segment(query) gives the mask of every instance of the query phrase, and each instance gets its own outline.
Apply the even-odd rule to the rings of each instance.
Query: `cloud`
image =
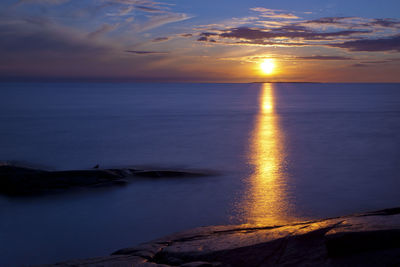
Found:
[[[359,63],[351,65],[351,67],[368,67],[368,65]]]
[[[322,27],[329,27],[350,29],[359,28],[367,28],[370,26],[364,23],[364,19],[356,17],[322,17],[324,18],[320,18],[312,20],[301,22],[301,25],[305,25],[305,26],[321,28]]]
[[[168,52],[152,51],[143,51],[129,50],[125,50],[125,52],[135,54],[142,55],[146,55],[161,54],[168,54]]]
[[[103,4],[103,6],[116,5],[120,5],[129,7],[133,7],[137,10],[138,10],[149,13],[160,13],[169,12],[169,9],[168,4],[149,0],[105,0],[105,4]]]
[[[395,51],[400,52],[400,35],[397,35],[386,38],[374,39],[364,39],[352,41],[345,42],[340,44],[332,44],[329,46],[343,48],[347,49],[351,51],[364,51],[368,52],[391,51]]]
[[[150,30],[170,23],[177,22],[189,19],[191,17],[184,13],[178,13],[170,11],[170,5],[165,3],[157,2],[149,0],[105,0],[105,2],[102,6],[105,8],[111,9],[113,12],[106,13],[110,16],[116,17],[123,16],[132,15],[132,11],[139,12],[139,15],[135,17],[135,20],[131,19],[128,22],[125,18],[125,23],[131,23],[133,27],[129,28],[137,32],[142,32]]]
[[[294,38],[306,40],[323,40],[328,39],[332,37],[349,36],[357,34],[362,34],[367,33],[370,31],[360,30],[350,30],[330,32],[320,32],[314,31],[302,26],[292,25],[285,26],[275,29],[270,30],[266,30],[259,28],[252,28],[244,27],[234,28],[227,30],[218,36],[225,38],[229,38],[251,40],[258,40],[278,38],[287,38],[292,39]]]
[[[253,40],[249,41],[238,41],[233,44],[244,45],[259,45],[266,46],[285,47],[294,47],[292,46],[300,47],[309,46],[311,45],[303,42],[287,41],[282,41],[276,40],[278,41],[259,40]]]
[[[369,19],[357,17],[325,17],[313,20],[309,20],[301,23],[302,25],[319,26],[332,26],[346,28],[365,28],[365,29],[373,27],[378,27],[391,28],[395,29],[400,28],[400,20],[387,18],[381,19]]]
[[[343,20],[348,18],[350,17],[324,17],[314,20],[310,20],[303,23],[307,24],[309,23],[324,24],[335,24],[342,23]]]
[[[243,23],[236,24],[234,20],[230,24],[226,23],[205,25],[194,29],[201,32],[197,33],[198,41],[207,42],[211,41],[210,36],[219,44],[236,45],[277,46],[277,47],[294,46],[302,47],[305,46],[313,46],[336,47],[346,49],[352,51],[399,51],[398,46],[398,38],[392,35],[398,35],[400,27],[400,20],[387,18],[379,19],[364,18],[352,16],[322,17],[311,20],[301,20],[301,18],[289,12],[281,10],[275,10],[262,7],[257,7],[249,9],[260,14],[256,17],[252,17],[249,21],[244,17]]]
[[[159,37],[154,39],[153,38],[152,42],[160,42],[167,41],[171,38],[167,37]]]
[[[135,25],[135,29],[140,32],[141,32],[153,29],[170,23],[177,22],[185,20],[192,18],[191,17],[183,13],[165,13],[167,14],[150,16],[150,19],[144,23]]]
[[[104,24],[99,28],[96,30],[88,34],[88,37],[92,39],[95,38],[96,38],[107,33],[116,29],[119,25],[119,23],[112,25],[108,24]]]
[[[295,15],[290,13],[286,13],[285,11],[279,10],[269,9],[261,7],[257,7],[253,8],[250,8],[250,10],[261,13],[260,16],[265,18],[280,19],[299,19],[299,17]]]
[[[387,59],[379,60],[364,61],[354,64],[350,65],[350,67],[354,67],[358,68],[359,67],[363,68],[364,67],[368,67],[372,66],[376,64],[385,64],[396,63],[400,61],[400,58],[385,58]]]
[[[369,61],[361,62],[364,64],[381,64],[385,63],[392,62],[391,60],[377,60],[373,61]]]
[[[135,8],[146,12],[155,13],[164,12],[164,10],[158,8],[143,6],[138,5],[134,7],[137,7]]]
[[[108,49],[104,46],[94,42],[92,42],[84,36],[77,33],[76,32],[59,27],[39,27],[30,25],[27,23],[22,22],[18,24],[4,25],[0,25],[0,46],[1,53],[36,53],[40,52],[47,53],[53,52],[54,53],[90,53],[96,51],[103,52]]]
[[[30,4],[28,3],[35,4],[45,4],[56,5],[68,2],[71,0],[20,0],[16,3],[19,4]]]
[[[126,7],[121,7],[118,11],[118,12],[111,13],[107,13],[108,16],[123,16],[130,15],[134,8],[134,6],[124,6]]]
[[[374,19],[371,23],[370,21],[370,25],[377,26],[392,28],[400,28],[400,20],[387,18],[385,19]]]
[[[208,28],[204,27],[198,35],[198,41],[210,42],[210,36],[220,44],[227,44],[277,46],[315,46],[336,47],[345,49],[351,51],[364,51],[368,52],[391,51],[400,51],[398,29],[400,29],[400,20],[394,19],[371,19],[356,17],[325,17],[312,20],[300,21],[294,21],[290,18],[284,19],[282,15],[282,20],[273,20],[265,21],[261,18],[253,21],[244,26],[231,27],[222,25],[218,27],[217,25]],[[250,9],[263,14],[275,15],[285,13],[282,11],[268,9],[259,7]],[[330,60],[327,58],[321,58],[321,60]],[[254,26],[247,26],[252,23]]]
[[[296,59],[309,60],[350,60],[354,59],[350,57],[336,56],[330,56],[317,55],[313,56],[310,56],[296,57]]]
[[[204,32],[200,34],[202,35],[200,36],[208,37],[212,36],[216,36],[220,34],[213,32]]]
[[[36,25],[42,27],[48,27],[53,25],[55,23],[49,19],[45,17],[33,16],[35,17],[28,17],[21,20],[25,22],[27,22],[25,23]]]

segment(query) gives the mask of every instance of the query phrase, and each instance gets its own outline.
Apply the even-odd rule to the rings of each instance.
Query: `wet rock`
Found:
[[[131,255],[138,251],[148,251],[154,254],[155,254],[159,252],[165,247],[169,244],[166,243],[145,243],[135,247],[122,249],[115,252],[112,254],[119,255]]]
[[[148,262],[147,260],[140,257],[132,256],[120,255],[118,256],[114,256],[94,258],[91,259],[75,260],[60,263],[45,265],[40,265],[37,267],[48,267],[52,266],[57,267],[57,266],[68,267],[78,266],[87,267],[132,267],[132,266],[139,267],[166,267],[165,265]]]
[[[336,257],[348,255],[356,253],[396,248],[400,248],[400,214],[395,213],[400,213],[400,209],[392,209],[373,214],[370,214],[363,216],[347,218],[342,222],[341,227],[337,227],[326,233],[325,238],[326,245],[329,255],[333,257]]]
[[[168,236],[143,245],[118,251],[108,258],[101,258],[106,264],[100,261],[71,261],[49,266],[102,266],[126,266],[124,265],[109,265],[113,262],[119,263],[129,259],[132,266],[145,266],[142,264],[152,264],[156,266],[180,266],[184,267],[215,266],[346,266],[400,266],[400,208],[394,208],[375,212],[315,221],[304,222],[277,226],[254,226],[248,225],[203,227]],[[113,258],[118,256],[122,258]]]
[[[182,267],[212,267],[221,266],[221,263],[215,263],[203,262],[199,261],[197,262],[191,262],[180,265]]]

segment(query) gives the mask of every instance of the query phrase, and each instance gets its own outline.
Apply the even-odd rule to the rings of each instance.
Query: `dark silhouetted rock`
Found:
[[[48,171],[10,165],[0,165],[0,194],[13,195],[26,195],[39,194],[59,191],[73,188],[84,187],[93,187],[115,185],[122,185],[127,183],[128,178],[140,177],[151,178],[166,178],[177,177],[200,176],[204,176],[205,174],[182,171],[164,170],[139,170],[130,168],[114,169],[101,169],[97,168],[89,170],[52,171]]]
[[[146,177],[153,178],[173,177],[178,177],[197,176],[203,176],[205,175],[201,173],[189,172],[183,171],[163,170],[139,170],[132,173],[136,176]]]

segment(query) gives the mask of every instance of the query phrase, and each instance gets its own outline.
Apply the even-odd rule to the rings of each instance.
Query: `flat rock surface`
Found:
[[[147,243],[135,247],[118,250],[108,257],[69,261],[44,266],[186,266],[203,266],[400,266],[400,208],[395,208],[375,212],[315,221],[304,222],[286,225],[270,226],[257,226],[247,225],[202,227],[172,235]]]

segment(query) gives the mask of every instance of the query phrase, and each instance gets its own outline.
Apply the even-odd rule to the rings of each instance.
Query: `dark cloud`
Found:
[[[400,20],[393,19],[387,18],[385,19],[375,19],[369,24],[372,26],[378,26],[392,28],[399,28],[400,26]]]
[[[383,64],[396,62],[400,61],[400,58],[388,58],[386,59],[380,60],[366,61],[360,63],[367,64]]]
[[[168,41],[169,39],[169,37],[159,37],[152,40],[154,42],[159,42]]]
[[[42,27],[47,27],[52,25],[54,23],[49,18],[37,16],[33,16],[35,17],[28,17],[23,19],[23,21],[29,24],[33,24]]]
[[[125,52],[130,53],[141,55],[145,55],[158,54],[168,54],[168,52],[152,51],[145,51],[129,50],[125,50]]]
[[[165,11],[158,8],[145,6],[136,5],[135,8],[140,10],[143,11],[152,13],[156,13],[165,12]]]
[[[204,32],[199,35],[206,37],[214,36],[218,35],[218,33],[208,32]]]
[[[56,75],[67,76],[73,75],[77,77],[83,75],[91,73],[96,73],[101,70],[103,74],[108,65],[103,62],[107,62],[118,53],[112,43],[101,43],[95,40],[88,38],[86,34],[81,33],[62,27],[53,25],[46,27],[41,27],[21,21],[15,24],[0,24],[0,67],[0,76],[18,76],[31,75],[39,77],[41,75],[48,77]]]
[[[349,30],[330,32],[317,32],[303,26],[294,25],[284,26],[276,29],[266,30],[258,28],[250,28],[246,27],[232,28],[221,34],[219,34],[220,37],[225,38],[245,39],[250,40],[257,40],[277,38],[287,38],[292,39],[296,38],[306,40],[322,40],[329,39],[335,37],[351,36],[352,35],[369,33],[371,31],[361,30]]]
[[[302,23],[305,24],[341,24],[344,19],[348,19],[352,17],[323,17],[325,18],[321,18],[314,20],[310,20]]]
[[[391,62],[390,60],[377,60],[375,61],[369,61],[361,62],[364,64],[381,64]]]
[[[215,39],[211,39],[208,37],[215,34],[207,35],[203,36],[203,34],[201,34],[200,38],[197,39],[197,41],[202,41],[207,42],[216,43],[216,40]]]
[[[253,23],[254,27],[248,26],[228,27],[216,29],[214,25],[210,25],[209,30],[204,29],[199,35],[198,41],[209,41],[211,36],[220,43],[231,44],[259,45],[274,46],[314,46],[337,47],[353,51],[399,51],[399,37],[390,35],[398,34],[400,27],[400,20],[387,18],[381,19],[372,19],[350,16],[348,17],[324,17],[312,20],[300,21],[286,20],[272,23],[255,18],[257,23]],[[263,8],[256,8],[252,11],[267,12],[271,11]],[[342,60],[339,58],[319,58],[321,60]],[[318,58],[307,58],[317,60]]]
[[[208,32],[205,32],[201,33],[199,38],[196,40],[199,41],[211,42],[215,43],[217,41],[214,39],[210,39],[209,37],[213,36],[217,36],[219,35],[218,33]]]
[[[20,0],[16,3],[19,4],[29,3],[42,4],[46,4],[55,5],[64,3],[69,1],[71,0]]]
[[[194,35],[190,33],[187,34],[182,34],[181,37],[187,37],[185,38],[191,37]]]
[[[368,65],[359,63],[351,65],[351,67],[368,67]]]
[[[236,44],[240,44],[255,45],[259,45],[278,46],[297,46],[295,47],[304,46],[308,46],[310,45],[306,43],[294,42],[289,42],[287,41],[283,42],[275,41],[257,40],[252,40],[248,41],[240,41],[234,43]]]
[[[330,46],[334,47],[338,47],[347,49],[351,51],[365,51],[369,52],[390,51],[395,51],[400,52],[400,35],[396,35],[387,38],[373,39],[365,39],[345,42],[341,44],[331,44]]]
[[[311,56],[297,57],[297,59],[308,60],[350,60],[354,59],[350,57],[336,56],[329,56],[318,55],[314,56]]]
[[[41,53],[46,54],[50,53],[63,54],[84,54],[103,53],[110,49],[109,47],[93,42],[86,37],[62,28],[52,27],[37,27],[27,23],[22,23],[18,24],[6,24],[0,25],[0,48],[1,54],[6,53],[11,53],[15,54],[19,53],[26,54]]]

